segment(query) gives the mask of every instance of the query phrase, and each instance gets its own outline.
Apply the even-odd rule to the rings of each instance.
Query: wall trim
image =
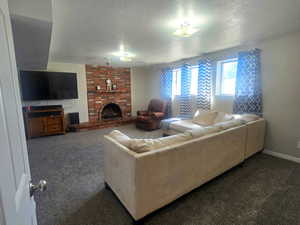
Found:
[[[266,149],[263,152],[263,153],[274,156],[275,157],[276,157],[284,159],[298,163],[300,163],[300,158],[289,155],[282,153],[276,152]]]

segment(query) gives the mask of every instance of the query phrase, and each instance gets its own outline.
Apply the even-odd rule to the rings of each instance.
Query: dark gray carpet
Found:
[[[295,163],[262,154],[258,154],[245,162],[244,167],[236,167],[224,174],[147,217],[143,223],[148,225],[229,225],[236,224],[285,225],[300,224],[300,164]],[[43,178],[49,182],[49,189],[45,193],[36,196],[39,225],[122,225],[131,224],[131,218],[111,191],[104,189],[103,180],[103,171],[102,138],[103,134],[108,133],[111,129],[66,134],[62,136],[56,136],[33,139],[28,142],[29,148],[29,156],[32,173],[32,177],[35,182]],[[118,128],[133,137],[161,137],[161,131],[149,132],[138,131],[131,125]]]

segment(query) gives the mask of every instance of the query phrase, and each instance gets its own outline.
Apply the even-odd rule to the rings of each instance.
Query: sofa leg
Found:
[[[132,218],[132,225],[143,225],[144,224],[143,219],[137,220],[137,221]]]
[[[112,189],[110,187],[105,181],[104,184],[105,189],[110,190]]]
[[[240,163],[239,166],[239,167],[243,168],[245,163],[244,161]]]

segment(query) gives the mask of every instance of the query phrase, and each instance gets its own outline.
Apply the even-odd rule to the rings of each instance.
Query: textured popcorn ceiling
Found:
[[[271,38],[300,30],[300,0],[53,0],[53,30],[51,48],[51,60],[64,62],[98,64],[103,64],[107,61],[106,56],[115,65],[139,65],[164,63],[199,55],[205,52],[215,51],[267,38]],[[175,29],[172,22],[180,17],[180,15],[193,15],[202,21],[199,26],[200,31],[190,38],[179,38],[172,35]],[[117,57],[113,57],[110,53],[116,51],[122,42],[129,50],[137,55],[136,59],[130,63],[121,63]]]

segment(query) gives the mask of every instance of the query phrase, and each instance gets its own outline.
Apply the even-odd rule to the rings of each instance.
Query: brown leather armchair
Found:
[[[158,99],[152,99],[149,104],[148,109],[147,111],[137,111],[136,127],[141,129],[150,131],[151,130],[159,129],[160,127],[160,121],[165,118],[167,109],[167,104],[165,101]]]

